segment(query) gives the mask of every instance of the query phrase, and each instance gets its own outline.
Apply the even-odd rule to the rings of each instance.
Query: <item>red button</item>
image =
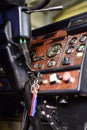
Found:
[[[53,41],[54,40],[50,39],[49,38],[48,43],[52,43]]]
[[[63,75],[63,81],[68,82],[70,80],[71,76],[70,72],[65,72]]]

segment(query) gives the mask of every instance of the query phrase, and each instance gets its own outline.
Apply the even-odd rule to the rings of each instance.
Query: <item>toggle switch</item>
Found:
[[[57,79],[62,80],[62,75],[59,75],[58,73],[57,78]]]

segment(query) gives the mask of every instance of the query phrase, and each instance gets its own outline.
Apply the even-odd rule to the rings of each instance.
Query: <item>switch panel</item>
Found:
[[[52,92],[58,93],[58,91],[64,92],[68,91],[67,92],[71,91],[72,92],[78,90],[78,84],[80,72],[79,70],[74,70],[70,71],[60,72],[49,74],[42,74],[41,78],[42,80],[42,81],[40,85],[40,90],[39,91],[44,93],[49,92],[50,93],[54,93]],[[44,84],[43,81],[44,80],[48,81]]]

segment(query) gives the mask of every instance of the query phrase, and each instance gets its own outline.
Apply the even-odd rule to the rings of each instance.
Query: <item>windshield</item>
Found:
[[[62,5],[63,6],[63,10],[59,11],[60,10],[56,11],[50,11],[44,12],[32,13],[31,15],[31,19],[32,29],[34,29],[47,25],[51,23],[53,23],[57,21],[59,21],[63,19],[65,19],[78,14],[82,13],[87,11],[87,0],[51,0],[47,6],[44,8],[58,6]],[[40,2],[42,1],[40,0],[26,0],[26,2],[29,7],[33,7],[34,6]],[[43,1],[45,0],[41,0]]]

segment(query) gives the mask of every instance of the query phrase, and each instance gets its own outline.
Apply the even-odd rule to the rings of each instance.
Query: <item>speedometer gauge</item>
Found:
[[[63,46],[59,43],[52,45],[47,51],[47,55],[49,58],[53,57],[58,54],[59,54],[62,47]]]

